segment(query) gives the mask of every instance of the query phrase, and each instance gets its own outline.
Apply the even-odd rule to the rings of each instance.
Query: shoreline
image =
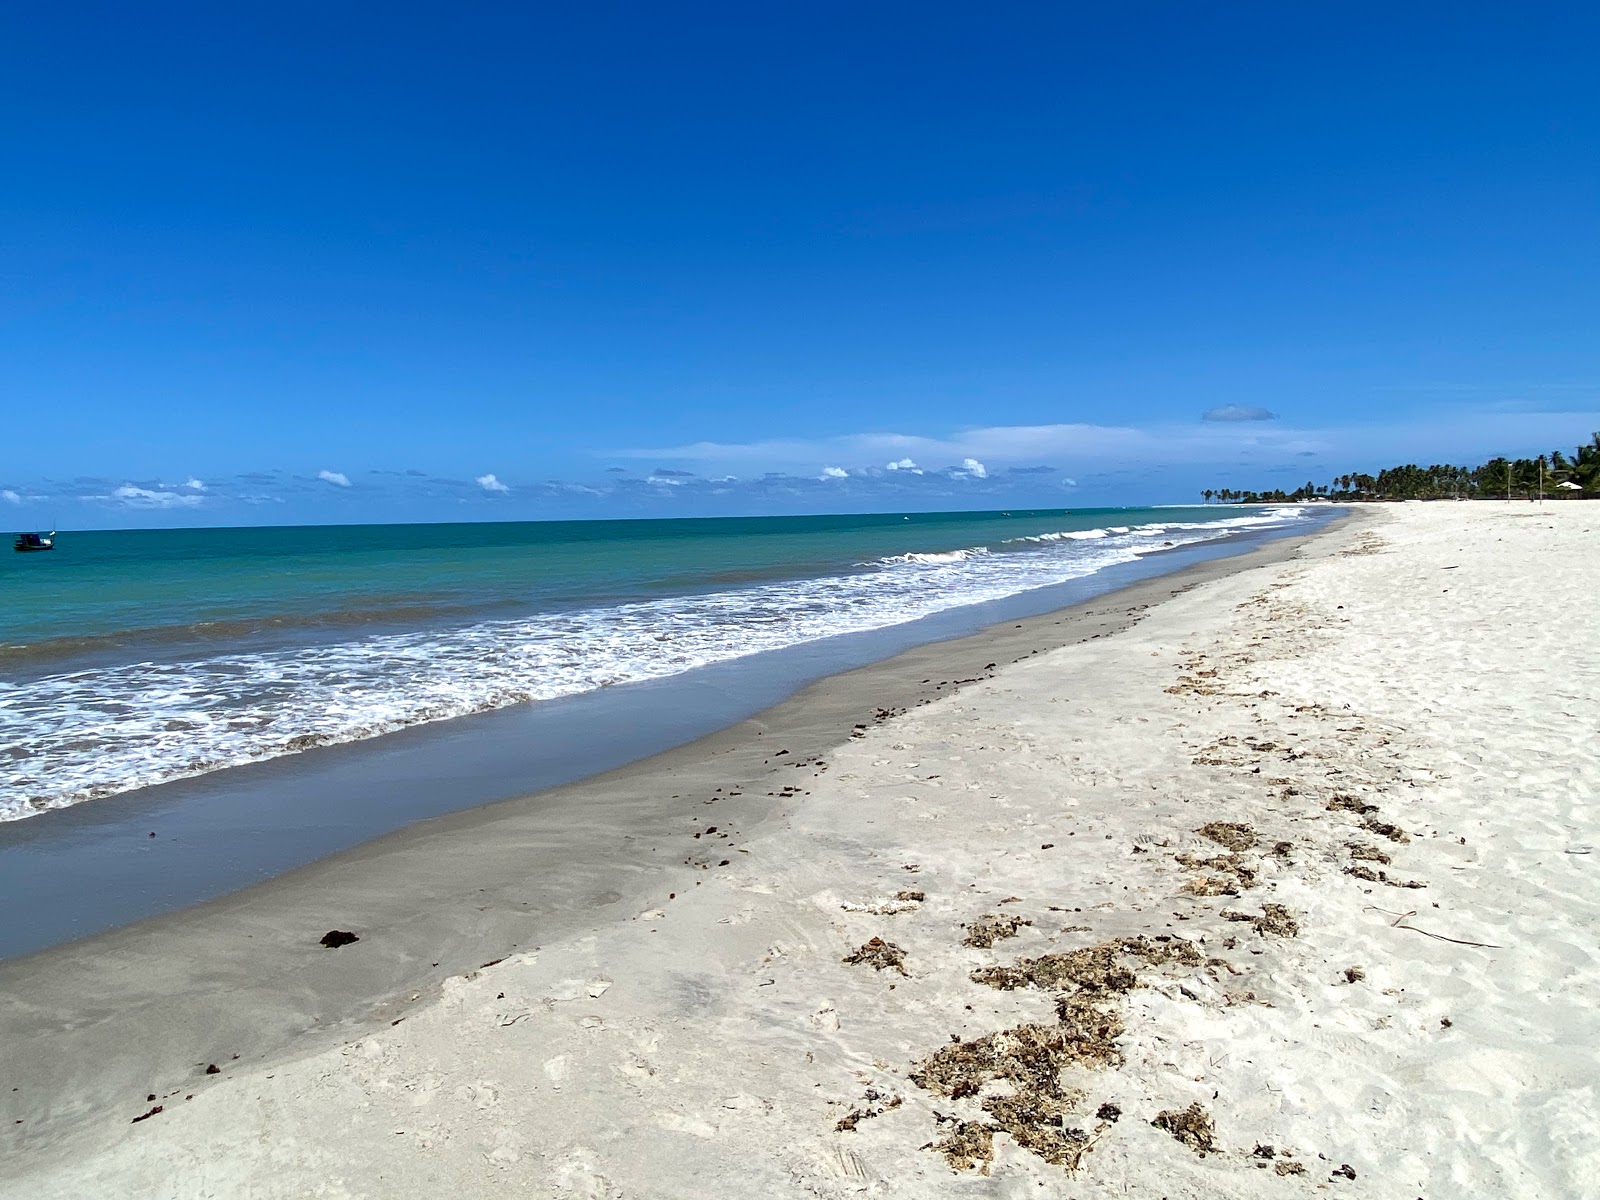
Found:
[[[1358,522],[1347,516],[1317,530],[1150,578],[1075,606],[904,651],[895,657],[822,679],[768,710],[691,743],[577,783],[424,821],[227,896],[0,964],[0,1044],[8,1045],[6,1075],[22,1082],[0,1107],[6,1139],[26,1138],[30,1153],[60,1141],[100,1141],[119,1131],[129,1098],[195,1087],[197,1064],[225,1063],[230,1071],[298,1057],[403,1019],[436,996],[441,985],[497,959],[626,918],[641,902],[695,873],[668,844],[681,844],[683,821],[710,813],[732,815],[747,837],[792,813],[800,793],[776,795],[811,778],[776,762],[806,763],[842,745],[880,709],[915,709],[1002,668],[1062,646],[1109,637],[1135,625],[1151,607],[1210,581],[1290,560],[1306,546]],[[328,954],[316,940],[332,928],[360,931],[362,954]],[[42,1091],[52,1093],[42,1116],[38,1104]]]
[[[1305,536],[1327,524],[1324,517],[1302,532],[1253,532],[1153,553],[1059,584],[905,623],[756,654],[656,679],[447,720],[172,781],[0,824],[0,910],[28,911],[31,920],[0,927],[0,962],[227,895],[422,821],[571,784],[691,743],[774,707],[815,681],[879,662],[918,645],[954,640],[996,625],[1071,607],[1183,565],[1236,555],[1283,536]]]

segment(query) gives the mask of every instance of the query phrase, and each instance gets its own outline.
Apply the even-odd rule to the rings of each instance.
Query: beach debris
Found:
[[[1193,1150],[1202,1157],[1216,1150],[1214,1121],[1204,1107],[1196,1102],[1183,1109],[1163,1110],[1151,1121],[1152,1125],[1167,1132],[1175,1139]]]
[[[1416,910],[1410,910],[1404,913],[1397,914],[1374,905],[1367,905],[1362,911],[1376,911],[1397,918],[1390,923],[1392,928],[1406,929],[1439,940],[1472,947],[1485,948],[1504,948],[1499,944],[1487,943],[1455,938],[1431,932],[1406,923],[1417,914]]]
[[[1253,1157],[1265,1160],[1270,1160],[1275,1158],[1277,1153],[1275,1147],[1269,1144],[1260,1144],[1258,1143],[1251,1152]]]
[[[869,1088],[866,1092],[863,1104],[851,1110],[847,1115],[838,1121],[835,1127],[836,1132],[855,1132],[860,1121],[875,1118],[900,1107],[903,1102],[903,1098],[896,1094],[886,1098],[875,1089]]]
[[[1353,859],[1378,862],[1383,865],[1390,865],[1391,857],[1375,846],[1365,843],[1350,841],[1344,843]]]
[[[1248,922],[1262,935],[1289,937],[1297,937],[1299,930],[1298,924],[1288,909],[1279,904],[1268,902],[1263,904],[1263,913],[1255,915],[1231,910],[1224,910],[1221,915],[1227,920],[1237,922]]]
[[[1121,1019],[1113,1010],[1099,1008],[1083,997],[1073,997],[1078,1000],[1075,1023],[1069,1026],[1029,1023],[941,1047],[914,1069],[909,1078],[924,1089],[954,1099],[978,1095],[985,1086],[1002,1079],[1014,1085],[1019,1092],[1030,1091],[1064,1101],[1078,1096],[1061,1085],[1060,1070],[1070,1064],[1101,1066],[1121,1060],[1113,1042],[1123,1031]]]
[[[983,1122],[940,1117],[941,1121],[953,1121],[954,1129],[945,1138],[924,1147],[934,1149],[943,1154],[953,1170],[962,1171],[978,1167],[983,1175],[987,1175],[994,1160],[993,1141],[993,1129]]]
[[[1100,1105],[1095,1114],[1097,1120],[1115,1123],[1120,1118],[1122,1111],[1118,1105],[1112,1102],[1107,1102]]]
[[[1337,1178],[1341,1177],[1352,1181],[1356,1179],[1356,1173],[1352,1167],[1348,1164],[1342,1164],[1332,1172],[1332,1177]]]
[[[1366,974],[1364,970],[1359,966],[1352,966],[1345,969],[1344,974],[1347,983],[1353,984],[1365,980]]]
[[[1020,959],[1012,965],[980,968],[968,976],[976,982],[1007,991],[1030,987],[1046,990],[1061,990],[1072,988],[1095,994],[1123,993],[1137,985],[1136,974],[1116,961],[1120,946],[1113,942],[1074,951],[1054,953],[1031,959]]]
[[[1354,796],[1341,794],[1333,797],[1328,803],[1326,807],[1328,811],[1348,811],[1360,815],[1367,815],[1379,811],[1376,805],[1372,805]]]
[[[207,1064],[203,1074],[210,1075],[220,1074],[220,1068],[215,1063]]]
[[[1253,888],[1257,882],[1257,872],[1235,852],[1202,859],[1186,852],[1173,856],[1176,862],[1187,869],[1201,871],[1216,871],[1218,875],[1203,875],[1186,883],[1181,890],[1186,894],[1208,896],[1235,894],[1238,890]]]
[[[843,958],[843,962],[850,965],[869,965],[878,971],[892,967],[903,975],[907,974],[903,965],[906,955],[904,950],[898,946],[875,936],[851,953]]]
[[[1198,828],[1195,832],[1221,845],[1228,850],[1237,852],[1250,849],[1257,845],[1259,839],[1253,827],[1246,823],[1224,822],[1211,822]]]
[[[1410,841],[1408,834],[1402,829],[1394,824],[1381,821],[1369,815],[1362,823],[1364,828],[1373,833],[1386,837],[1391,841],[1405,843]]]
[[[350,931],[334,929],[324,934],[320,940],[320,944],[327,948],[338,948],[360,941],[359,936]]]
[[[926,896],[924,891],[912,889],[904,889],[897,892],[895,896],[895,901],[906,902],[915,902],[919,903],[925,900]]]
[[[1020,927],[1033,925],[1033,920],[1017,916],[1000,916],[993,914],[985,914],[965,927],[968,932],[962,943],[969,947],[988,949],[997,941],[1016,937]]]
[[[1275,1174],[1281,1177],[1305,1175],[1306,1169],[1302,1163],[1291,1160],[1280,1160],[1274,1164],[1273,1169]]]
[[[1069,1105],[1058,1098],[1025,1091],[1014,1095],[993,1096],[983,1101],[982,1106],[994,1120],[993,1131],[1007,1133],[1018,1146],[1057,1166],[1073,1171],[1077,1170],[1083,1156],[1091,1147],[1091,1137],[1082,1129],[1066,1126],[1064,1119]]]
[[[140,1115],[133,1118],[130,1123],[138,1123],[147,1120],[156,1115],[161,1114],[164,1110],[163,1105],[157,1104],[147,1111]]]

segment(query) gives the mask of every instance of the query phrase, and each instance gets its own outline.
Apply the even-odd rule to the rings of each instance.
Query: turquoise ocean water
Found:
[[[1303,511],[1284,509],[1137,509],[679,520],[172,530],[63,533],[51,554],[9,555],[0,574],[0,821],[318,745],[376,736],[405,726],[682,672],[702,665],[845,633],[861,632],[1082,577],[1157,549],[1300,523]]]

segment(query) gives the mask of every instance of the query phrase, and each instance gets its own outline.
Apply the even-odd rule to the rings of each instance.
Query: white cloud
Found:
[[[191,477],[186,482],[184,486],[190,490],[202,492],[206,490],[206,486],[204,482],[197,478]]]
[[[919,463],[933,461],[964,463],[968,458],[983,466],[986,477],[999,466],[1046,463],[1083,471],[1092,465],[1210,463],[1233,460],[1241,450],[1288,458],[1303,450],[1324,451],[1364,439],[1367,430],[1295,429],[1279,421],[1253,422],[1222,421],[1132,427],[1078,423],[1066,424],[976,427],[942,437],[886,432],[854,434],[811,440],[785,438],[743,443],[702,442],[666,448],[655,447],[607,452],[616,456],[747,467],[753,472],[782,468],[814,476],[816,461],[836,463],[853,473],[872,474],[882,462],[891,472],[921,473]]]
[[[476,477],[476,482],[485,492],[507,494],[512,490],[498,479],[492,472]]]
[[[0,498],[6,502],[12,504],[19,505],[24,502],[20,494],[13,490],[9,489],[0,490]]]
[[[984,464],[975,458],[968,457],[963,459],[962,466],[963,470],[969,475],[979,479],[986,478],[988,473]]]
[[[317,479],[342,488],[347,488],[351,486],[348,476],[343,473],[325,469],[318,472]]]
[[[680,487],[683,485],[685,479],[653,474],[647,478],[646,482],[659,486]]]
[[[197,494],[143,488],[132,485],[122,485],[112,492],[110,498],[127,507],[146,509],[168,509],[197,507],[203,503],[203,497]]]
[[[848,477],[848,471],[840,467],[832,466],[824,467],[820,478],[825,479],[842,479]]]
[[[1262,407],[1229,404],[1209,409],[1202,414],[1202,420],[1210,422],[1235,422],[1268,421],[1278,419],[1276,414]]]

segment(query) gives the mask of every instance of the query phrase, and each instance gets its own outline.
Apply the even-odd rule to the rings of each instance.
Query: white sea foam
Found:
[[[89,669],[18,683],[0,683],[0,736],[13,752],[0,772],[0,820],[15,819],[105,795],[322,745],[371,737],[410,725],[680,673],[693,668],[836,635],[877,629],[1085,576],[1152,550],[1150,538],[1181,545],[1218,538],[1238,529],[1293,522],[1299,509],[1282,509],[1231,519],[1064,532],[1012,540],[1030,544],[999,554],[982,546],[942,553],[899,555],[861,573],[776,582],[739,589],[402,633],[374,635],[318,646]]]
[[[955,563],[990,554],[989,547],[980,546],[943,552],[927,553],[909,553],[882,558],[877,561],[885,565],[904,564],[940,564]]]

